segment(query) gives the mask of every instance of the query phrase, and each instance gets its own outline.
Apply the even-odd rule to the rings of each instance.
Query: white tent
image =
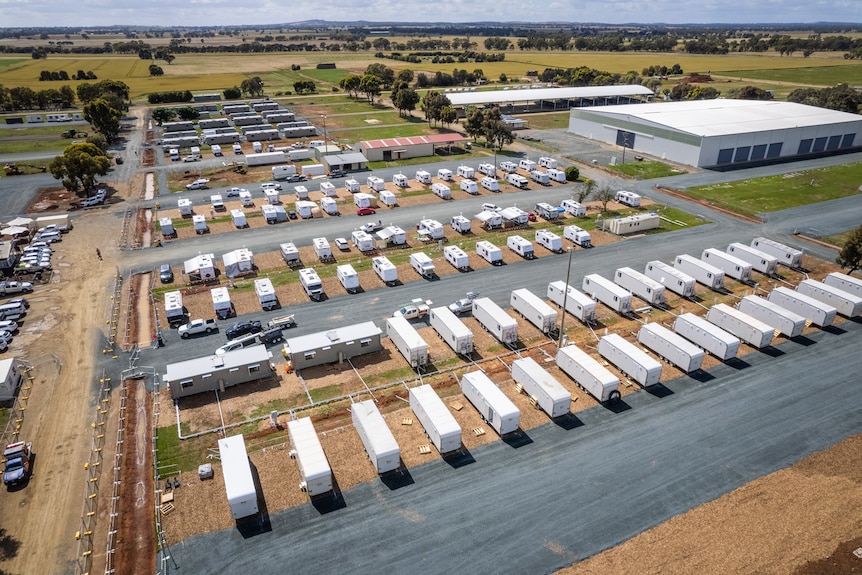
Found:
[[[8,226],[26,226],[34,222],[33,218],[22,217],[18,217],[11,221],[6,224]]]

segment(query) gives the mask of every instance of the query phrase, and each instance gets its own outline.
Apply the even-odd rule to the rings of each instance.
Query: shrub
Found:
[[[570,166],[565,169],[565,175],[567,181],[577,181],[579,178],[579,169],[574,166]]]

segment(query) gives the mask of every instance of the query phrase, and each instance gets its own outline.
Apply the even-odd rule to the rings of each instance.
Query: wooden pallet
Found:
[[[457,401],[455,401],[450,404],[452,408],[456,411],[460,411],[464,408],[463,404]]]
[[[160,509],[161,513],[166,516],[176,509],[173,503],[168,503],[166,504],[161,506]]]
[[[430,445],[426,444],[425,445],[421,445],[418,449],[420,454],[429,454],[431,453],[431,449]]]
[[[401,425],[406,426],[412,426],[414,422],[412,418],[406,417],[402,419],[401,424]]]
[[[472,430],[475,436],[478,437],[484,435],[486,432],[484,428],[482,427],[477,427]]]

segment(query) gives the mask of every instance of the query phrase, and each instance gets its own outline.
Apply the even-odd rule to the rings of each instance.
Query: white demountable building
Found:
[[[8,401],[14,399],[16,392],[22,381],[22,374],[16,358],[5,358],[0,360],[0,401]]]
[[[306,417],[287,422],[287,429],[290,440],[291,450],[291,456],[296,460],[302,480],[298,487],[312,497],[333,491],[332,471],[322,447],[318,436],[310,418]]]
[[[400,465],[400,449],[391,431],[376,406],[373,399],[351,405],[350,409],[353,422],[357,432],[361,439],[370,460],[378,474],[381,474],[396,470]]]
[[[258,513],[257,493],[244,441],[243,435],[237,435],[218,440],[219,454],[225,486],[226,495],[232,516],[236,520],[251,516]]]
[[[462,430],[452,414],[430,385],[426,384],[409,389],[409,397],[410,407],[423,427],[429,439],[437,449],[441,455],[456,451],[461,448],[462,440]]]

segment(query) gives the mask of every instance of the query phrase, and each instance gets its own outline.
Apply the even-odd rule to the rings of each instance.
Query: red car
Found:
[[[528,215],[528,221],[537,221],[537,217],[535,213],[533,212],[529,212]]]
[[[370,215],[374,215],[376,212],[375,208],[365,207],[357,209],[357,215],[361,216]]]

